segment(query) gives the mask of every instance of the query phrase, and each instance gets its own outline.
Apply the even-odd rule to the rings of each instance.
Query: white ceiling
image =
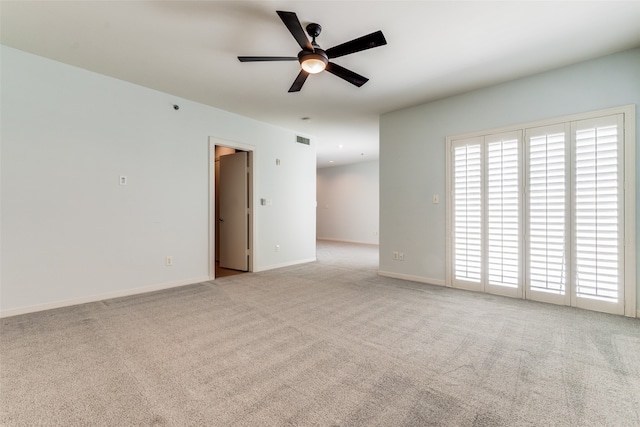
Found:
[[[378,155],[378,122],[379,114],[612,53],[640,46],[640,1],[532,1],[214,1],[0,1],[2,44],[290,129],[312,136],[317,145],[318,167],[376,159]],[[324,28],[317,41],[325,49],[381,29],[389,44],[333,60],[337,63],[371,79],[359,89],[327,72],[309,77],[300,93],[287,93],[300,68],[297,62],[239,63],[237,55],[295,56],[300,49],[275,10],[295,11],[303,26],[314,21]]]

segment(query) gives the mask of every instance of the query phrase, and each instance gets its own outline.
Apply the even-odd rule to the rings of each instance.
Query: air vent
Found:
[[[310,139],[297,135],[296,137],[296,141],[299,143],[307,145],[310,145]]]

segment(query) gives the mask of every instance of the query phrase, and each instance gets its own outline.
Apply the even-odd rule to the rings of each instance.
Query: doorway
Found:
[[[254,147],[247,145],[210,137],[209,141],[210,161],[210,196],[209,221],[210,225],[209,240],[209,275],[211,279],[253,271],[253,185],[253,161]]]

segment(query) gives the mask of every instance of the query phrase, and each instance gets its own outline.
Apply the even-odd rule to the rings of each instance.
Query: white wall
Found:
[[[445,279],[445,136],[501,127],[543,119],[625,105],[640,103],[640,48],[628,51],[506,83],[383,115],[381,119],[380,162],[380,271],[411,277],[431,283],[443,284]],[[404,262],[392,261],[392,251],[404,251]],[[431,200],[433,194],[440,194],[440,204],[433,204]],[[636,190],[640,189],[640,183],[636,183]],[[640,199],[636,194],[637,204]]]
[[[255,146],[255,236],[254,271],[315,260],[315,147],[295,143],[294,132],[67,65],[2,46],[1,141],[1,260],[0,309],[6,315],[205,280],[209,273],[209,136]],[[271,206],[260,206],[257,199],[269,197],[273,202]],[[173,267],[163,265],[166,255],[173,255]],[[128,176],[128,186],[119,186],[119,175]],[[282,248],[278,253],[273,250],[277,243]],[[275,158],[281,159],[281,166],[275,166]]]
[[[378,244],[379,216],[379,164],[378,160],[347,165],[323,168],[317,170],[317,238],[371,244]]]

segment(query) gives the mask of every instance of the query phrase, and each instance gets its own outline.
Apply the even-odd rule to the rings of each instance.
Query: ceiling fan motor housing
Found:
[[[320,35],[322,28],[320,24],[315,23],[311,23],[306,26],[306,30],[309,35],[310,36],[314,39]]]
[[[327,55],[324,50],[320,49],[321,48],[316,48],[314,52],[304,50],[300,51],[298,55],[298,59],[301,65],[303,62],[311,60],[316,61],[322,61],[325,67],[328,64],[329,60]]]

